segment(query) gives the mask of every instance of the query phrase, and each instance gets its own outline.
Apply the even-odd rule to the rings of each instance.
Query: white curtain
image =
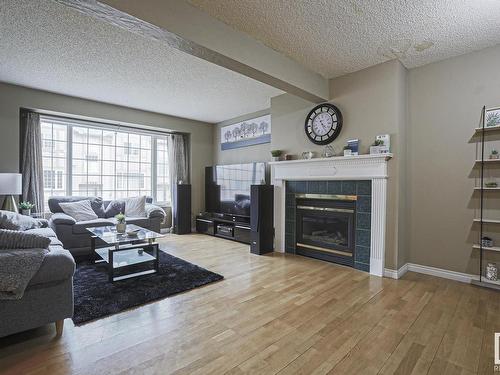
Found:
[[[187,143],[187,137],[180,134],[170,134],[167,139],[168,164],[169,166],[170,188],[171,195],[172,213],[176,212],[175,208],[173,207],[174,203],[173,195],[175,186],[181,181],[185,184],[189,184],[189,175],[188,158],[187,154],[188,150]]]
[[[37,212],[41,213],[44,209],[43,173],[42,158],[42,148],[41,133],[40,118],[39,114],[32,112],[23,112],[21,117],[24,137],[22,155],[22,193],[24,200],[33,203]]]

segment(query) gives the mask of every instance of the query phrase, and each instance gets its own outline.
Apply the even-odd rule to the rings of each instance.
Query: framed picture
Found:
[[[270,143],[271,139],[271,119],[270,115],[265,115],[256,118],[221,127],[221,150],[226,150],[266,143]]]
[[[485,127],[487,127],[500,126],[500,107],[498,108],[486,109],[485,116]]]

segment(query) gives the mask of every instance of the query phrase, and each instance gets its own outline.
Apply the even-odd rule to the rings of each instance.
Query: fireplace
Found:
[[[356,223],[356,207],[357,195],[301,194],[296,194],[296,253],[302,255],[316,258],[350,266],[354,266],[356,243],[355,245]]]

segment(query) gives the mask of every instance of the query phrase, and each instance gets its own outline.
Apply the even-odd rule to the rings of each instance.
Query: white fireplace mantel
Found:
[[[269,163],[271,167],[271,180],[274,187],[274,220],[276,233],[275,240],[275,247],[276,251],[284,252],[285,236],[285,209],[286,185],[283,181],[304,180],[372,180],[371,233],[370,260],[370,273],[379,276],[383,276],[384,269],[386,218],[387,184],[387,161],[392,158],[392,154],[378,154],[376,155],[366,155],[284,161]]]

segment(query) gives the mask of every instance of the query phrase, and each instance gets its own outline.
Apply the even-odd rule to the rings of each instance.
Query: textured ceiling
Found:
[[[328,78],[359,70],[398,57],[407,69],[495,45],[500,43],[500,0],[294,0],[188,0],[194,5],[236,29],[245,32],[267,45]]]
[[[152,40],[146,39],[85,15],[49,0],[0,0],[0,81],[41,89],[78,97],[209,122],[217,122],[270,107],[270,97],[280,95],[281,91],[161,44]]]

